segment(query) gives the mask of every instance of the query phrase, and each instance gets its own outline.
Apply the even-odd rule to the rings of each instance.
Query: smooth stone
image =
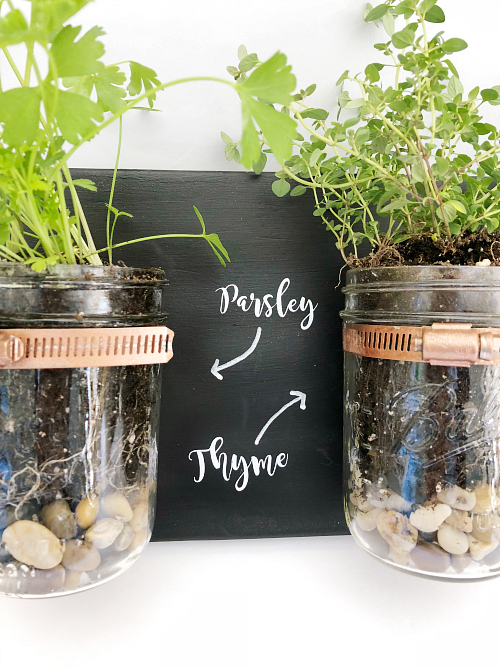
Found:
[[[411,524],[420,531],[427,532],[435,532],[439,527],[451,513],[452,511],[449,505],[441,503],[434,504],[436,505],[422,506],[418,507],[415,511],[411,513],[409,519]]]
[[[64,567],[70,570],[76,570],[80,572],[89,571],[98,567],[101,561],[101,556],[96,547],[92,544],[83,540],[77,540],[73,539],[65,543],[65,548],[62,563]]]
[[[123,522],[113,518],[105,518],[100,520],[99,520],[88,529],[85,535],[85,539],[93,544],[98,549],[104,549],[110,546],[122,531],[123,527]]]
[[[473,508],[476,503],[476,497],[474,492],[469,492],[455,485],[454,486],[448,487],[442,490],[437,493],[437,499],[441,502],[447,504],[454,509],[459,509],[469,511]]]
[[[375,508],[368,500],[358,493],[354,492],[350,494],[350,499],[354,506],[364,512],[367,512]]]
[[[481,513],[494,511],[500,506],[500,502],[493,488],[486,483],[475,488],[474,491],[476,498],[476,502],[472,510],[476,513]]]
[[[369,502],[375,507],[380,508],[384,508],[388,497],[391,492],[387,489],[368,486],[366,492],[366,497]]]
[[[392,511],[383,510],[377,518],[377,528],[380,534],[386,541],[392,549],[398,552],[409,552],[415,547],[418,536],[418,532],[410,523],[407,517],[403,514]]]
[[[450,516],[445,519],[445,523],[463,532],[468,533],[472,532],[472,518],[467,511],[461,510],[453,509]]]
[[[491,553],[496,549],[499,544],[499,540],[495,540],[491,542],[484,542],[475,538],[472,534],[468,534],[467,536],[469,544],[469,549],[471,557],[476,561],[480,561],[486,556]]]
[[[401,552],[391,547],[390,547],[389,551],[389,555],[393,562],[399,565],[405,566],[409,564],[410,552],[407,551]]]
[[[7,527],[3,533],[3,540],[9,552],[16,560],[39,569],[52,569],[61,562],[63,554],[63,547],[60,541],[48,528],[37,522],[25,520],[20,520]]]
[[[142,530],[134,533],[134,536],[128,548],[128,550],[132,553],[140,549],[141,551],[147,543],[147,533],[146,528]]]
[[[75,515],[78,526],[84,529],[89,528],[96,520],[99,510],[99,501],[97,495],[91,495],[81,500],[78,505],[75,511]]]
[[[469,543],[466,534],[451,526],[449,524],[443,523],[438,530],[437,535],[437,539],[440,546],[449,553],[456,555],[460,555],[466,553],[469,547]]]
[[[132,518],[129,523],[134,532],[147,528],[148,524],[149,510],[149,504],[146,502],[140,502],[134,509]]]
[[[100,508],[103,514],[114,519],[118,519],[123,522],[130,522],[133,516],[133,511],[127,499],[120,492],[113,492],[103,498],[100,503]]]
[[[466,553],[461,555],[452,555],[451,560],[451,565],[454,570],[459,574],[460,574],[466,570],[472,562],[472,560],[469,554]]]
[[[384,508],[389,511],[392,510],[403,513],[411,511],[411,503],[402,498],[401,496],[394,492],[390,492],[389,496],[385,500]]]
[[[472,519],[472,530],[471,532],[474,538],[484,542],[492,542],[500,538],[500,517],[495,513],[482,513],[484,514],[475,515]]]
[[[113,544],[114,548],[118,551],[123,551],[129,547],[134,537],[134,531],[129,524],[124,524],[123,528],[121,532],[115,540]]]
[[[70,508],[67,500],[57,500],[43,507],[40,517],[42,522],[56,537],[63,539],[70,539],[76,536],[77,530],[77,526],[75,517]]]
[[[451,564],[451,558],[449,554],[439,546],[435,544],[423,542],[418,542],[416,547],[411,551],[411,558],[416,567],[421,570],[431,572],[445,572]]]

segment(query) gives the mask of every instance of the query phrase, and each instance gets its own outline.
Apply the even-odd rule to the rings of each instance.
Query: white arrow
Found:
[[[258,435],[255,441],[255,445],[258,445],[262,437],[274,420],[290,407],[296,403],[300,402],[300,409],[305,410],[306,408],[306,394],[302,392],[296,391],[290,391],[290,395],[297,397],[285,405],[276,413],[271,417],[262,429]]]
[[[219,366],[220,360],[216,359],[211,369],[211,373],[219,380],[223,380],[223,376],[218,372],[232,366],[240,362],[250,356],[256,348],[260,339],[262,331],[261,327],[258,327],[256,335],[254,340],[250,348],[246,352],[227,363]]]

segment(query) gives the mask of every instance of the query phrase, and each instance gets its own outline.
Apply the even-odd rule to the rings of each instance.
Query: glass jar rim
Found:
[[[91,265],[62,264],[50,265],[43,271],[37,272],[25,264],[19,263],[0,262],[0,286],[7,286],[12,279],[27,284],[41,285],[64,281],[69,283],[73,286],[98,285],[102,287],[115,287],[125,284],[129,286],[161,286],[169,284],[164,271],[158,268],[140,268],[112,265],[95,266]]]

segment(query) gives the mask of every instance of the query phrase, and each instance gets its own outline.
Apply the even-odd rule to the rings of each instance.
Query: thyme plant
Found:
[[[101,62],[105,51],[101,38],[105,34],[100,27],[93,27],[83,35],[81,27],[67,24],[90,0],[29,0],[30,15],[26,16],[11,0],[0,1],[0,260],[25,263],[41,271],[49,264],[66,263],[102,264],[101,254],[107,253],[107,260],[112,264],[113,233],[117,220],[125,214],[114,207],[112,202],[116,173],[115,169],[107,217],[107,243],[105,248],[97,249],[78,194],[79,188],[95,189],[92,181],[72,179],[67,162],[79,148],[124,114],[146,102],[152,107],[158,93],[172,86],[191,81],[212,81],[233,87],[241,98],[243,115],[242,160],[249,165],[254,163],[255,147],[260,145],[257,130],[281,162],[291,157],[295,122],[282,116],[271,104],[289,105],[296,82],[284,55],[278,53],[257,67],[247,79],[239,81],[210,77],[192,77],[162,83],[154,70],[132,61],[109,64]],[[200,212],[196,211],[203,230],[200,234],[167,234],[146,238],[189,237],[205,239],[223,264],[229,257],[217,234],[207,234]],[[148,239],[135,239],[121,245]],[[17,84],[11,88],[13,75]],[[11,71],[10,77],[6,71],[7,64]]]
[[[425,234],[448,243],[468,230],[493,232],[499,225],[500,204],[499,129],[484,120],[481,113],[484,105],[500,105],[500,86],[465,91],[450,56],[468,47],[462,38],[445,36],[441,28],[446,16],[436,0],[388,0],[374,7],[368,3],[364,18],[366,22],[375,24],[385,32],[380,41],[374,45],[380,57],[358,74],[344,72],[339,79],[338,113],[332,117],[330,110],[312,107],[307,100],[315,89],[313,85],[297,94],[280,111],[298,121],[305,136],[299,134],[294,138],[295,154],[284,162],[272,187],[277,196],[298,196],[312,190],[315,200],[315,213],[335,235],[337,245],[347,263],[349,249],[357,257],[359,245],[365,240],[373,250],[380,250],[407,239]],[[240,67],[227,68],[237,81],[245,78],[259,62],[256,54],[241,53]],[[237,159],[238,144],[225,135],[227,158]],[[244,156],[241,160],[246,167],[250,166],[247,147],[243,144]],[[269,150],[265,137],[260,135],[260,144],[264,153]],[[262,169],[262,161],[257,164],[257,171]]]

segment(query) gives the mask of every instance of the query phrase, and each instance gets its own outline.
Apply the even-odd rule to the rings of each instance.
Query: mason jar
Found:
[[[344,331],[345,369],[345,462],[344,505],[350,530],[359,546],[379,560],[409,572],[454,579],[474,579],[500,574],[500,267],[475,266],[402,266],[348,270],[345,290]]]
[[[155,509],[161,364],[143,362],[139,365],[106,365],[102,362],[73,362],[77,367],[47,367],[42,346],[37,350],[42,368],[16,368],[14,363],[0,370],[0,593],[21,597],[47,597],[88,589],[113,578],[132,566],[150,539]],[[55,266],[36,274],[25,265],[0,264],[0,332],[39,329],[26,339],[28,348],[43,340],[45,346],[51,331],[81,330],[80,344],[93,332],[119,328],[133,334],[137,327],[156,327],[163,324],[162,294],[165,283],[163,271],[115,267]],[[53,355],[60,358],[71,352],[62,346]],[[105,351],[99,349],[93,353],[104,357]]]

